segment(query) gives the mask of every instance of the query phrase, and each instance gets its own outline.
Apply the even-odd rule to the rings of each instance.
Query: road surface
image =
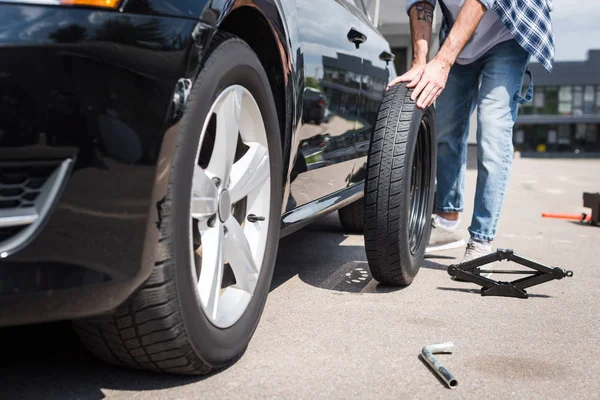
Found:
[[[235,366],[207,378],[166,376],[106,366],[85,353],[65,324],[0,330],[0,399],[123,399],[318,398],[539,398],[593,398],[600,394],[600,325],[598,321],[600,287],[600,267],[599,262],[600,228],[541,218],[541,212],[582,213],[582,192],[600,190],[600,161],[516,159],[505,210],[499,229],[497,246],[512,248],[524,256],[574,271],[574,277],[530,288],[530,300],[479,297],[475,285],[450,281],[445,266],[457,262],[463,250],[447,252],[426,260],[413,285],[403,289],[384,287],[371,280],[361,236],[344,234],[335,214],[282,240],[273,285],[261,323],[244,357]],[[444,387],[417,357],[423,345],[451,341],[457,346],[455,354],[438,356],[460,383],[454,392]],[[475,171],[468,171],[468,200],[472,199]]]

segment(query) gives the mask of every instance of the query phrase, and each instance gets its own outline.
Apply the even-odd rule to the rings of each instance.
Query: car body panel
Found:
[[[299,60],[297,64],[304,84],[301,92],[306,103],[305,110],[310,109],[310,103],[313,92],[318,92],[325,96],[331,116],[328,122],[308,120],[298,126],[292,146],[292,152],[295,156],[290,179],[290,190],[287,206],[287,211],[318,199],[347,186],[347,177],[352,174],[353,163],[351,150],[353,146],[352,139],[355,131],[360,93],[361,59],[355,46],[347,37],[348,31],[359,24],[359,19],[347,6],[346,1],[327,1],[320,5],[319,12],[315,12],[313,0],[296,0],[298,24],[302,28],[299,32]],[[335,65],[337,79],[326,86],[324,76],[327,65]]]
[[[389,51],[389,45],[375,29],[364,13],[355,6],[353,1],[340,0],[321,3],[318,14],[314,9],[314,2],[310,0],[296,0],[298,25],[303,27],[299,37],[299,60],[296,64],[302,76],[299,81],[304,83],[304,112],[322,113],[322,118],[316,118],[311,114],[302,120],[295,131],[290,169],[290,188],[286,206],[288,211],[360,182],[365,178],[364,169],[371,130],[375,120],[377,110],[390,75],[388,64],[378,59],[382,51]],[[326,110],[314,111],[314,92],[320,93],[325,98]],[[366,36],[366,41],[358,46],[348,40],[351,30]]]
[[[78,9],[24,5],[0,4],[0,107],[0,160],[72,157],[74,161],[70,176],[58,203],[40,231],[26,248],[0,260],[0,276],[12,285],[0,285],[0,302],[11,301],[12,307],[0,307],[0,324],[36,322],[60,318],[72,318],[109,311],[119,305],[149,277],[154,264],[154,247],[146,244],[157,242],[160,223],[160,202],[165,196],[169,162],[180,125],[169,120],[175,83],[186,75],[193,77],[195,65],[188,61],[194,30],[198,31],[199,22],[180,18],[118,13],[87,8]],[[97,301],[85,302],[93,293]]]

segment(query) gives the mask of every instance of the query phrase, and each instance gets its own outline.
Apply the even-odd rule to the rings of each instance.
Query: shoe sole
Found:
[[[458,241],[449,243],[441,245],[435,246],[427,247],[425,251],[425,254],[430,254],[430,253],[442,251],[449,250],[462,247],[466,245],[466,243],[463,239]]]

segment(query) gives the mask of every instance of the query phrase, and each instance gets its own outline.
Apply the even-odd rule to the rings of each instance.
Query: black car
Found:
[[[0,0],[0,326],[70,319],[84,344],[97,356],[111,363],[164,372],[205,374],[234,362],[243,354],[260,319],[271,281],[280,238],[337,209],[345,229],[366,232],[366,249],[373,276],[385,284],[407,285],[414,279],[427,242],[434,180],[433,110],[416,110],[404,86],[385,87],[395,75],[390,47],[375,28],[361,0],[22,0]],[[302,119],[306,90],[322,94],[327,109],[314,118]]]

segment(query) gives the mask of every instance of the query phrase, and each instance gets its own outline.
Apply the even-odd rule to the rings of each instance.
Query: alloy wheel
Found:
[[[194,167],[191,201],[191,254],[193,273],[197,280],[198,297],[205,315],[217,327],[226,328],[238,321],[250,303],[259,278],[266,247],[270,210],[270,186],[271,175],[266,130],[257,102],[249,91],[242,86],[234,85],[223,90],[213,104],[203,127]]]

